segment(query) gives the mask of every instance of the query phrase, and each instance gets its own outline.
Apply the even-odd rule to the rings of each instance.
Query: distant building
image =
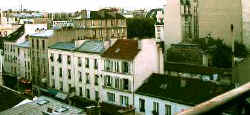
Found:
[[[0,37],[5,37],[9,35],[13,32],[17,30],[20,26],[21,25],[12,25],[9,24],[5,25],[0,25]]]
[[[109,18],[105,19],[99,18],[101,19],[77,19],[73,20],[74,27],[78,29],[82,32],[84,33],[84,37],[80,39],[97,39],[101,40],[118,39],[127,39],[127,30],[126,19],[115,19]]]
[[[222,86],[212,82],[204,81],[198,79],[188,78],[174,77],[165,75],[157,74],[153,74],[136,90],[135,97],[135,102],[136,114],[141,115],[150,115],[154,114],[163,115],[174,115],[191,107],[201,103],[210,99],[229,90],[229,87]]]
[[[50,115],[55,114],[72,115],[88,115],[82,109],[71,106],[60,102],[51,98],[43,96],[39,97],[30,102],[30,101],[26,103],[18,105],[12,108],[5,110],[1,112],[0,113],[0,114],[7,115],[18,115],[22,114],[29,115]]]

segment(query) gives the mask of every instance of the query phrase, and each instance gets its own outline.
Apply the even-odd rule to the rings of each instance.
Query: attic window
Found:
[[[166,89],[167,88],[167,84],[161,84],[160,88],[162,89]]]
[[[120,48],[119,48],[115,50],[115,53],[118,53],[120,50]]]

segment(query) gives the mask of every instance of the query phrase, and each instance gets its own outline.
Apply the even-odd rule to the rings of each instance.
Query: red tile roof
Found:
[[[139,48],[138,50],[138,41],[136,40],[120,39],[118,40],[117,40],[115,44],[106,50],[102,55],[102,57],[115,59],[132,60],[134,59],[140,50]]]

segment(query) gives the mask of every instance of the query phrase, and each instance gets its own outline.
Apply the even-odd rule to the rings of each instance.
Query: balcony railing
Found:
[[[225,111],[231,110],[231,107],[233,107],[237,106],[237,113],[241,113],[248,114],[250,113],[243,113],[247,111],[244,110],[249,110],[249,108],[245,108],[244,105],[244,103],[248,103],[249,105],[249,102],[246,102],[247,98],[250,97],[250,82],[246,84],[232,90],[218,96],[198,105],[184,111],[177,114],[178,115],[188,115],[213,114],[220,114],[225,113]]]

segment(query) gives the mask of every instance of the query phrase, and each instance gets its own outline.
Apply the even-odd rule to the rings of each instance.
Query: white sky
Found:
[[[160,8],[164,6],[165,0],[0,0],[0,9],[20,9],[20,6],[22,2],[23,8],[28,9],[44,11],[58,12],[62,11],[66,12],[79,10],[81,9],[94,10],[105,7],[119,7],[127,9],[136,9],[147,8],[145,9],[154,8]]]

